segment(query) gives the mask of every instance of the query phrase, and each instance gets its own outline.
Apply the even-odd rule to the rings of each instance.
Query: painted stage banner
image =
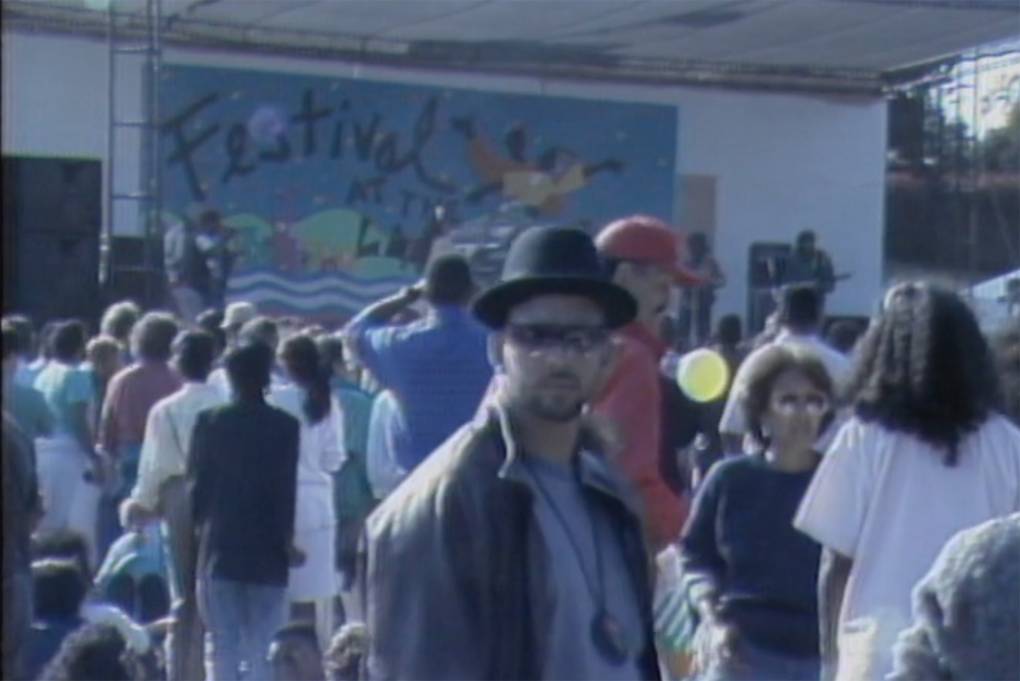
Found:
[[[432,254],[453,249],[464,252],[483,281],[497,275],[507,245],[520,230],[534,224],[567,224],[593,231],[612,218],[640,211],[668,218],[673,212],[676,107],[431,87],[304,75],[173,65],[164,67],[161,89],[164,223],[168,225],[194,215],[197,207],[216,209],[223,216],[233,260],[226,299],[248,299],[269,313],[340,319],[418,277]]]

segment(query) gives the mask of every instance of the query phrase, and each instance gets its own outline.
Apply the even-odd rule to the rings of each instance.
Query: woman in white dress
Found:
[[[288,596],[296,616],[304,616],[313,607],[317,633],[324,650],[333,632],[334,599],[340,592],[340,581],[336,566],[336,517],[333,498],[333,475],[341,466],[345,458],[342,410],[337,401],[331,394],[328,376],[321,369],[316,345],[310,337],[298,334],[284,342],[280,351],[280,361],[291,381],[289,385],[273,388],[268,401],[299,419],[301,427],[297,498],[295,521],[295,545],[306,555],[302,566],[291,569],[288,588]]]
[[[91,376],[79,366],[85,354],[86,334],[83,324],[76,319],[59,323],[51,339],[52,359],[36,377],[34,387],[42,393],[55,420],[53,433],[36,441],[36,450],[39,485],[46,511],[38,529],[45,531],[68,529],[80,532],[88,543],[90,560],[94,566],[102,556],[96,556],[96,521],[100,488],[108,469],[94,448],[95,439],[89,416],[96,398]]]

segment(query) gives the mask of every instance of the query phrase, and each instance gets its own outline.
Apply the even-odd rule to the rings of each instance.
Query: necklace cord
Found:
[[[586,569],[583,553],[573,535],[562,511],[554,501],[552,496],[532,466],[525,458],[523,461],[539,492],[549,506],[565,534],[577,559],[586,586],[595,602],[598,613],[605,609],[605,587],[603,573],[602,555],[596,529],[595,522],[592,516],[590,506],[582,488],[581,496],[589,523],[595,555],[597,583],[594,587]],[[576,472],[572,477],[577,482]]]

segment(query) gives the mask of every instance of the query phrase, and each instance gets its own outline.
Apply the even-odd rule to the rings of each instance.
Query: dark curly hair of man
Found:
[[[133,681],[144,677],[140,664],[127,646],[122,634],[113,625],[92,623],[84,625],[67,636],[56,655],[38,677],[44,681]]]
[[[881,310],[860,342],[855,373],[850,382],[847,397],[859,419],[868,422],[875,422],[891,430],[910,434],[945,452],[944,463],[951,467],[957,463],[959,444],[966,434],[976,429],[1000,404],[999,384],[991,351],[970,309],[957,294],[924,282],[910,282],[897,285],[887,293]]]

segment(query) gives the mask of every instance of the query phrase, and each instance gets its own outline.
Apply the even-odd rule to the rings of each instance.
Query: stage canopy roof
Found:
[[[1020,41],[1020,0],[230,0],[161,0],[161,34],[168,44],[264,53],[268,52],[414,67],[618,81],[701,84],[798,90],[873,92],[915,78],[936,63],[989,45]],[[5,26],[19,30],[105,34],[111,2],[119,31],[145,31],[147,0],[2,0]]]

